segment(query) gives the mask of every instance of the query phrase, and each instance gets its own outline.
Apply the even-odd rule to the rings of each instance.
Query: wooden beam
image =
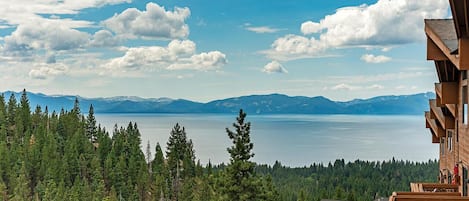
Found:
[[[457,117],[457,115],[456,104],[446,104],[446,108],[448,108],[448,109],[453,116],[456,117]]]
[[[441,73],[440,64],[438,64],[442,61],[434,61],[437,74],[437,75],[439,82],[442,82]]]
[[[436,83],[435,85],[435,89],[439,95],[441,103],[442,104],[457,104],[459,100],[459,84],[456,82],[442,82],[440,83]]]
[[[453,16],[453,18],[454,22],[457,35],[458,39],[460,36],[460,34],[461,32],[459,24],[458,19],[456,16]],[[453,15],[456,15],[456,9],[455,5],[454,0],[450,0],[450,6],[453,13]]]
[[[449,129],[453,129],[455,128],[455,124],[454,117],[445,115],[440,107],[437,107],[435,99],[431,99],[430,102],[430,110],[435,114],[436,118],[444,130]]]
[[[448,59],[445,55],[431,39],[427,37],[427,60],[433,60],[437,61],[448,60]]]
[[[468,19],[467,8],[468,4],[467,6],[467,0],[463,0],[464,5],[463,9],[464,15],[464,23],[466,30],[466,32],[464,33],[468,34],[469,32],[469,23],[468,25],[469,20]],[[464,36],[459,36],[462,37]]]
[[[401,192],[393,192],[392,196],[393,195],[438,195],[455,196],[461,196],[461,193],[459,192],[410,192],[405,191]]]
[[[426,112],[425,114],[426,120],[426,126],[431,129],[432,135],[434,135],[438,138],[438,142],[439,142],[439,138],[442,137],[446,136],[446,132],[445,131],[442,127],[437,124],[435,119],[431,119],[430,116],[430,112]],[[433,142],[433,139],[432,140]]]
[[[461,69],[459,66],[459,57],[456,57],[456,55],[452,55],[451,52],[451,51],[443,42],[438,36],[430,27],[426,25],[425,28],[425,32],[427,35],[436,45],[445,55],[459,70],[469,70],[469,66],[468,65],[467,69]]]
[[[469,68],[469,38],[463,37],[461,38],[459,38],[459,69],[464,70],[468,70]]]
[[[450,80],[449,69],[447,62],[443,62],[444,69],[445,73],[446,79],[445,81],[449,81]]]
[[[394,196],[391,196],[389,200],[400,201],[445,201],[454,201],[469,200],[469,197],[465,197],[448,195],[398,195]]]

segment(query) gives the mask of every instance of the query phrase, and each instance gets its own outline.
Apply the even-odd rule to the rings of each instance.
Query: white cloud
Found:
[[[59,75],[63,75],[68,71],[68,67],[63,64],[44,64],[39,66],[38,66],[30,70],[29,74],[29,78],[30,77],[34,79],[47,79],[51,77],[54,77]]]
[[[383,63],[391,61],[391,58],[383,55],[378,55],[376,56],[372,54],[363,54],[360,59],[366,62],[367,63]]]
[[[346,90],[348,91],[361,89],[361,87],[360,86],[356,86],[343,83],[336,85],[330,88],[332,90]]]
[[[111,33],[110,31],[106,30],[98,30],[93,36],[91,40],[89,45],[93,47],[111,47],[115,46],[119,44],[120,40]]]
[[[48,22],[37,23],[31,22],[33,23],[19,25],[15,31],[10,35],[4,38],[4,48],[3,52],[8,55],[22,55],[29,54],[33,50],[50,50],[54,51],[69,50],[83,47],[88,43],[89,35],[83,32],[63,26],[57,23],[46,23]]]
[[[129,38],[133,38],[138,37],[146,39],[179,39],[186,38],[189,33],[189,28],[185,21],[189,16],[190,12],[189,8],[183,8],[175,7],[173,11],[168,11],[163,7],[155,3],[150,2],[146,6],[146,11],[140,11],[134,8],[125,9],[121,14],[116,14],[112,17],[102,22],[103,25],[119,35],[122,35]]]
[[[245,29],[252,32],[259,33],[274,33],[279,31],[279,29],[272,28],[267,26],[260,26],[258,27],[246,26]]]
[[[192,70],[207,71],[216,70],[227,63],[226,56],[226,55],[218,51],[212,51],[210,52],[197,54],[193,55],[188,59],[180,59],[179,62],[175,63],[172,64],[167,67],[167,69],[174,70],[181,70],[185,69]]]
[[[205,52],[198,54],[195,53],[196,46],[195,43],[189,40],[174,40],[169,43],[167,47],[156,46],[144,47],[138,47],[128,48],[124,56],[109,60],[104,66],[106,69],[115,70],[123,72],[136,71],[151,71],[163,69],[172,70],[179,70],[184,69],[204,71],[215,70],[227,63],[226,55],[218,51]]]
[[[423,19],[428,18],[443,18],[447,16],[448,8],[448,2],[444,0],[427,1],[389,0],[380,0],[374,4],[370,5],[363,4],[359,6],[340,8],[333,14],[326,16],[318,22],[306,21],[301,26],[301,32],[306,35],[315,34],[319,37],[310,36],[310,38],[294,35],[287,35],[276,40],[272,45],[272,49],[262,52],[270,58],[279,59],[285,59],[290,57],[299,58],[317,57],[319,55],[324,54],[325,50],[348,47],[384,47],[384,49],[389,46],[412,43],[418,41],[422,41],[426,38],[423,29]],[[282,48],[278,48],[288,45],[288,49]]]
[[[321,24],[319,23],[314,22],[310,21],[305,21],[307,22],[302,23],[300,28],[302,33],[306,35],[319,32],[321,29]]]
[[[273,61],[265,65],[262,71],[266,73],[288,73],[288,71],[284,68],[282,64],[281,64],[277,61]]]
[[[374,84],[366,88],[371,89],[376,89],[381,90],[379,89],[384,89],[384,86],[378,84]]]
[[[321,57],[323,52],[326,48],[322,42],[312,38],[308,38],[301,36],[290,34],[283,37],[276,39],[272,45],[271,50],[266,51],[262,52],[267,55],[269,58],[277,60],[289,60],[301,58]]]
[[[54,21],[59,21],[64,26],[76,28],[79,26],[84,27],[93,26],[92,22],[68,19],[58,19],[55,17],[59,14],[77,14],[81,10],[88,8],[100,7],[106,5],[118,4],[120,3],[131,2],[131,0],[87,0],[75,1],[71,0],[59,1],[54,0],[34,1],[27,1],[27,6],[25,1],[11,0],[2,0],[0,3],[0,26],[7,26],[24,24],[43,18],[38,14],[51,14],[52,18],[47,20]]]
[[[354,85],[346,83],[341,83],[330,87],[325,87],[324,90],[329,90],[340,91],[338,90],[347,91],[366,90],[380,90],[384,89],[384,86],[378,84],[374,84],[369,86],[363,85]]]

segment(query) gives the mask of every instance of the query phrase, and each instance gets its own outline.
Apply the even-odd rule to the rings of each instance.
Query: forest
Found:
[[[231,159],[225,164],[202,164],[197,159],[192,140],[188,138],[184,126],[177,124],[169,131],[168,140],[162,147],[158,142],[147,143],[143,152],[140,133],[137,124],[130,122],[125,126],[116,126],[109,131],[99,125],[94,116],[93,106],[90,104],[87,115],[82,114],[78,99],[75,100],[73,109],[49,112],[47,107],[37,106],[32,110],[25,89],[20,97],[15,97],[13,93],[7,100],[5,96],[0,94],[0,199],[9,201],[40,200],[71,200],[108,200],[183,201],[187,200],[214,201],[240,201],[259,200],[274,201],[279,200],[294,201],[330,199],[349,200],[371,200],[378,197],[387,197],[394,191],[409,190],[409,181],[436,181],[438,170],[438,161],[416,162],[393,160],[374,162],[357,160],[352,162],[337,160],[326,165],[314,163],[307,167],[287,167],[278,162],[272,165],[258,164],[250,160],[254,155],[252,149],[254,145],[250,139],[250,123],[246,119],[246,114],[241,109],[232,126],[220,131],[228,137],[233,144],[226,149]]]

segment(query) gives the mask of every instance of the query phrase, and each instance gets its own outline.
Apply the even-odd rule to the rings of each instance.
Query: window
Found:
[[[463,109],[462,116],[463,122],[466,126],[468,123],[468,116],[467,118],[468,112],[468,101],[467,86],[463,86],[462,89],[462,97],[463,105]]]
[[[450,184],[452,183],[452,175],[448,170],[448,179],[447,183]]]
[[[453,148],[453,131],[449,130],[447,132],[447,144],[448,152],[451,152]]]
[[[445,154],[445,150],[446,149],[445,145],[446,147],[445,142],[445,138],[441,137],[443,138],[440,138],[440,154],[443,155]]]
[[[462,80],[466,80],[467,78],[467,71],[463,70],[465,71],[461,71],[462,79]]]

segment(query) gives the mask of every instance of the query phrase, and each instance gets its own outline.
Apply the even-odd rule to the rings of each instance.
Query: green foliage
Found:
[[[231,156],[230,163],[225,170],[223,174],[224,179],[222,189],[223,196],[228,200],[235,201],[262,200],[277,200],[277,195],[274,188],[271,184],[271,180],[267,180],[263,181],[261,177],[255,175],[254,168],[256,164],[249,160],[255,155],[251,152],[254,144],[250,140],[250,122],[245,122],[246,113],[240,110],[237,120],[232,126],[237,130],[234,132],[227,128],[226,130],[230,139],[231,139],[234,145],[227,149]]]
[[[258,165],[251,161],[253,145],[250,139],[250,123],[245,121],[246,114],[241,110],[234,126],[235,130],[225,129],[233,145],[227,149],[231,157],[229,164],[212,165],[210,161],[205,167],[196,159],[193,141],[187,137],[186,130],[177,123],[171,131],[165,153],[157,142],[153,159],[150,153],[150,143],[148,143],[146,156],[141,149],[141,137],[137,124],[131,122],[125,127],[114,127],[112,136],[103,128],[97,125],[92,105],[86,118],[81,114],[78,98],[74,103],[74,108],[70,111],[49,112],[46,106],[44,112],[38,105],[32,113],[24,90],[18,104],[13,93],[6,104],[4,95],[0,94],[0,200],[32,200],[45,201],[80,200],[106,200],[110,201],[125,200],[164,201],[174,200],[183,201],[258,200],[275,201],[317,200],[325,198],[348,200],[371,200],[377,196],[388,196],[393,191],[408,190],[410,181],[432,181],[438,170],[438,161],[419,163],[396,161],[371,162],[365,161],[347,162],[338,160],[326,166],[322,164],[314,164],[309,167],[295,168],[283,167],[279,161],[272,166]]]
[[[391,160],[379,162],[374,162],[357,160],[352,162],[346,162],[342,159],[326,165],[314,163],[310,166],[293,168],[282,166],[280,162],[276,162],[272,167],[265,165],[260,165],[256,167],[257,174],[267,175],[271,175],[275,186],[280,196],[280,200],[288,201],[307,200],[333,199],[342,200],[373,200],[379,197],[388,197],[394,191],[410,191],[409,182],[436,182],[436,175],[438,175],[438,161],[434,160],[430,160],[426,162],[416,162]]]
[[[91,105],[89,111],[86,121],[86,137],[92,142],[96,142],[97,138],[98,129],[96,125],[96,120],[94,116],[94,110],[93,105]]]

